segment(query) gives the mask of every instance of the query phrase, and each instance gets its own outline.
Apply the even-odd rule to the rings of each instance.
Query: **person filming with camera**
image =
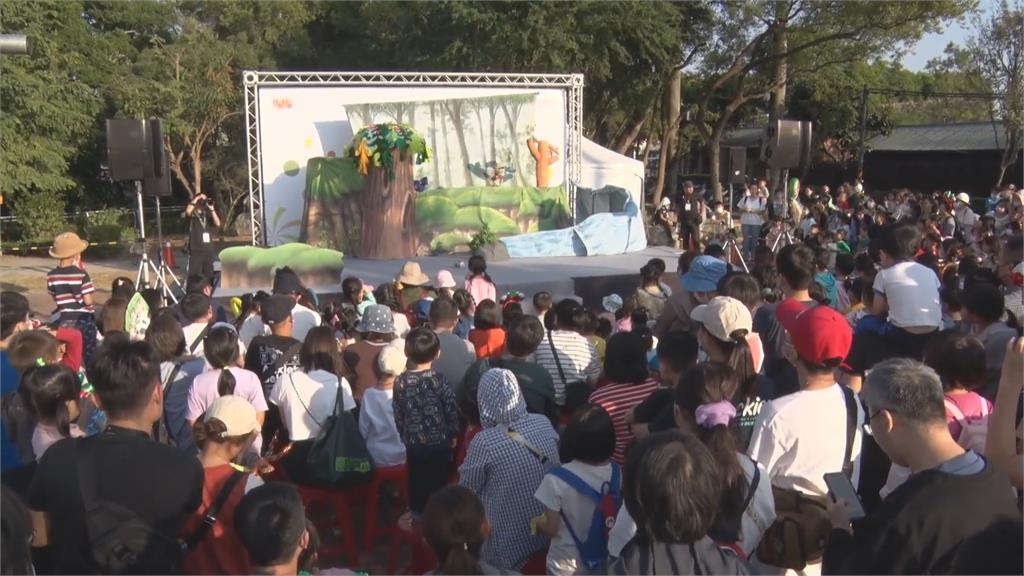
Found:
[[[188,252],[189,256],[188,269],[189,274],[200,273],[211,279],[214,274],[213,266],[214,254],[210,223],[215,228],[221,226],[221,221],[217,213],[213,200],[204,194],[199,194],[191,199],[182,216],[190,219],[189,229]]]

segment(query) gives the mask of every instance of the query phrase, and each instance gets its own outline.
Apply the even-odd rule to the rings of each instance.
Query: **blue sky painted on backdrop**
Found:
[[[909,49],[902,59],[903,66],[910,70],[919,71],[924,69],[928,61],[934,58],[942,57],[944,50],[948,43],[953,42],[961,46],[967,44],[967,39],[971,34],[972,26],[968,18],[961,22],[949,22],[942,33],[925,35],[915,46]],[[996,6],[997,0],[980,0],[979,9],[986,13]]]

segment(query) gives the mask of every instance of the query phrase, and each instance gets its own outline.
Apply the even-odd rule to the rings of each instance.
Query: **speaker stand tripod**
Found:
[[[136,286],[140,289],[152,287],[158,289],[165,299],[177,304],[178,300],[176,291],[171,289],[171,285],[175,286],[178,293],[182,291],[181,283],[166,263],[159,248],[162,244],[162,225],[160,215],[160,196],[155,197],[158,247],[158,256],[156,265],[149,257],[145,230],[142,185],[140,181],[135,181],[139,234],[139,243],[141,247],[141,256],[137,267]],[[150,285],[150,272],[154,273],[154,284]],[[170,277],[171,284],[168,283],[167,276]]]

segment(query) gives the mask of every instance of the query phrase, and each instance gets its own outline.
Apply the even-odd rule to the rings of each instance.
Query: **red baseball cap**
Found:
[[[842,365],[846,358],[852,344],[852,331],[846,318],[830,307],[823,305],[806,306],[795,299],[789,299],[779,304],[776,310],[776,316],[780,324],[785,328],[798,355],[808,363],[820,365]]]

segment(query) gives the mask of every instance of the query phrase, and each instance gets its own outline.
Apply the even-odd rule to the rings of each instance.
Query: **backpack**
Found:
[[[609,482],[602,483],[600,493],[574,473],[562,466],[552,468],[548,473],[562,480],[581,494],[592,500],[595,505],[595,511],[586,535],[586,541],[581,541],[562,510],[560,513],[563,523],[567,528],[589,573],[604,573],[608,555],[608,534],[615,522],[622,500],[620,469],[616,463],[611,462],[612,474]]]
[[[80,494],[85,514],[85,522],[90,554],[101,574],[178,574],[183,552],[181,541],[160,532],[134,511],[114,502],[99,499],[96,492],[96,471],[93,450],[96,437],[78,440],[76,458]]]
[[[972,450],[980,455],[984,455],[990,412],[988,402],[981,398],[981,415],[975,418],[968,419],[954,402],[945,397],[944,401],[947,412],[951,414],[955,420],[961,427],[960,435],[956,440],[959,445],[965,449]]]

